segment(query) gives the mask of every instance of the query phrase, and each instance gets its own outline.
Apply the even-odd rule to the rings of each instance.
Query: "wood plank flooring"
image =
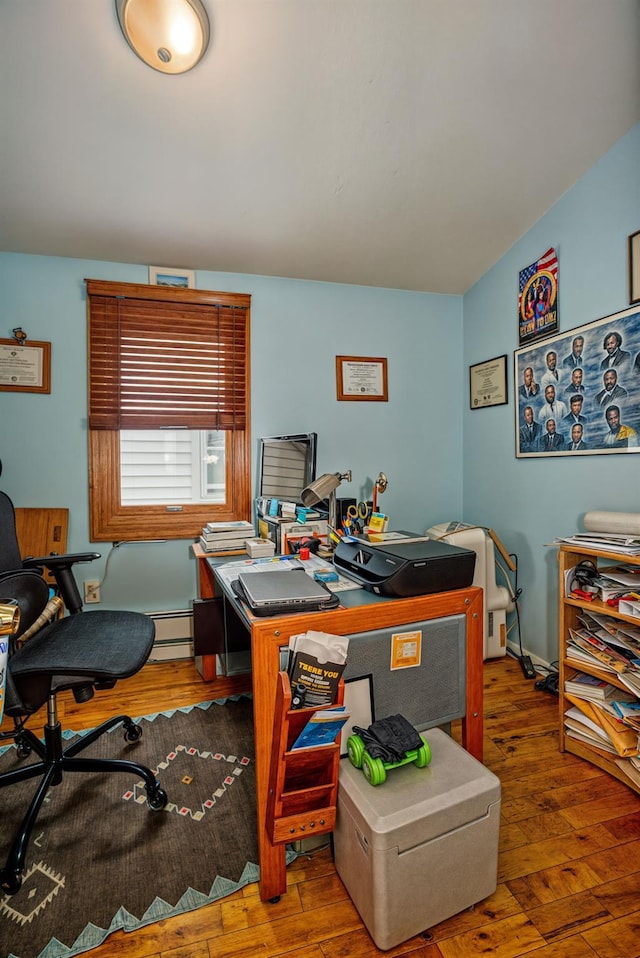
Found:
[[[175,918],[156,923],[129,934],[117,932],[90,954],[92,958],[325,958],[371,958],[385,954],[391,958],[471,958],[475,956],[555,958],[640,958],[640,797],[590,764],[557,750],[557,698],[535,689],[511,658],[485,662],[485,762],[501,779],[503,792],[498,888],[491,898],[389,951],[381,952],[371,940],[334,869],[329,849],[298,858],[288,870],[288,891],[277,904],[261,903],[256,885],[250,885],[222,901]],[[66,728],[90,727],[117,711],[139,714],[221,697],[248,687],[246,676],[205,685],[191,662],[149,664],[139,674],[81,706],[62,696],[61,718]]]

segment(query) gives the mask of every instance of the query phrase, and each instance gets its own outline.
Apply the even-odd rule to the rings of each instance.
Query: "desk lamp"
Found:
[[[343,474],[339,473],[327,473],[320,476],[302,491],[301,498],[303,505],[307,507],[313,506],[328,498],[329,502],[329,511],[328,524],[331,529],[336,529],[337,516],[336,495],[336,490],[343,481],[351,482],[353,473],[349,470]]]

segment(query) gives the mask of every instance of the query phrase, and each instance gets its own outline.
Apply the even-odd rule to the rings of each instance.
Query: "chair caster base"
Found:
[[[159,785],[156,788],[147,790],[147,804],[150,809],[154,811],[161,811],[168,805],[168,795]]]
[[[10,896],[15,894],[20,890],[22,883],[22,876],[20,871],[5,868],[5,869],[0,870],[0,888],[5,894]]]
[[[127,724],[125,722],[124,736],[124,740],[129,743],[138,741],[142,735],[142,728],[133,722]]]

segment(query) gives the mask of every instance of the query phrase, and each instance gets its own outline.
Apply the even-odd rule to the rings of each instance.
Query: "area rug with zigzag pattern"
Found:
[[[150,811],[141,780],[127,774],[67,774],[60,785],[50,790],[33,829],[21,889],[11,897],[0,894],[0,955],[4,958],[68,958],[94,948],[116,929],[128,930],[202,906],[258,879],[252,701],[244,696],[142,717],[138,720],[144,732],[137,743],[125,743],[121,726],[101,737],[82,754],[132,759],[155,770],[170,800],[164,811]],[[3,864],[12,838],[36,786],[33,780],[0,789],[0,860]],[[14,745],[0,753],[0,772],[19,763]]]

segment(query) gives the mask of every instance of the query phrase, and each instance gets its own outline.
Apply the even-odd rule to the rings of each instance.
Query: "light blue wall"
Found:
[[[519,560],[519,584],[522,588],[522,639],[524,648],[548,662],[557,658],[557,573],[556,550],[547,546],[557,536],[583,530],[581,520],[587,510],[640,511],[640,457],[629,455],[545,458],[524,460],[515,458],[513,352],[518,346],[517,305],[518,271],[537,259],[550,245],[556,248],[559,261],[559,325],[561,333],[628,307],[627,236],[640,228],[640,124],[635,127],[571,189],[538,222],[464,297],[464,367],[507,352],[508,356],[510,404],[471,412],[466,403],[463,413],[464,455],[464,520],[492,526]]]
[[[318,472],[353,470],[354,482],[343,486],[345,496],[370,494],[374,479],[382,469],[389,477],[389,488],[380,501],[395,528],[424,529],[431,516],[458,516],[462,509],[462,437],[457,424],[461,423],[465,378],[459,359],[462,353],[462,298],[233,274],[199,272],[198,287],[252,294],[252,428],[255,483],[257,440],[259,436],[315,430],[318,434]],[[0,336],[7,338],[19,324],[33,340],[52,341],[52,389],[50,395],[0,392],[0,456],[5,466],[0,485],[19,506],[68,506],[71,510],[69,551],[101,551],[102,560],[80,570],[79,579],[102,577],[110,544],[88,542],[85,277],[128,282],[148,282],[147,267],[4,253],[0,255],[3,327]],[[104,606],[152,611],[187,607],[196,593],[196,572],[188,541],[159,544],[128,544],[112,552],[102,596]],[[336,401],[335,355],[388,357],[389,403]]]
[[[354,481],[344,494],[366,495],[380,469],[389,474],[390,486],[381,502],[396,527],[420,531],[435,522],[454,518],[492,526],[519,559],[524,647],[545,661],[557,657],[557,592],[555,550],[546,546],[557,535],[575,531],[587,509],[640,510],[640,458],[625,456],[516,460],[514,453],[514,404],[473,411],[468,408],[468,366],[507,352],[510,391],[513,396],[512,357],[517,345],[517,272],[553,244],[558,251],[560,266],[560,331],[564,332],[628,306],[626,240],[640,225],[640,125],[634,128],[593,168],[462,298],[233,274],[197,273],[198,287],[252,293],[252,428],[254,461],[258,436],[312,430],[319,434],[318,472],[353,469]],[[70,550],[88,550],[85,277],[146,283],[147,267],[0,253],[3,337],[20,324],[32,338],[52,341],[52,395],[0,392],[0,454],[5,466],[0,485],[21,506],[70,506]],[[106,606],[150,610],[187,607],[197,585],[189,541],[159,545],[129,544],[112,553],[102,599]],[[388,357],[390,403],[337,403],[335,378],[335,354]],[[102,577],[109,546],[99,543],[103,558],[79,578]]]

